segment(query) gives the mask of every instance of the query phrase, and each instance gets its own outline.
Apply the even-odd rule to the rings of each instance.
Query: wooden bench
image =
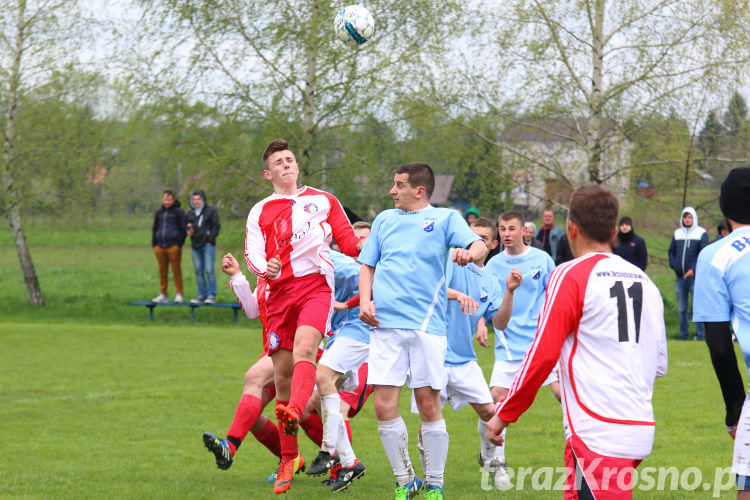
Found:
[[[233,312],[233,322],[237,322],[238,312],[241,308],[240,303],[214,303],[210,304],[204,303],[192,303],[188,301],[179,303],[180,302],[165,302],[143,301],[135,301],[130,305],[139,306],[146,306],[149,310],[149,317],[150,321],[154,321],[154,308],[158,306],[175,306],[190,307],[190,317],[191,321],[195,322],[195,309],[201,307],[216,307],[231,308]]]

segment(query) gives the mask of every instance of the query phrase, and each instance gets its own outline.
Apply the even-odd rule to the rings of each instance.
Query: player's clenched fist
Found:
[[[506,287],[511,291],[515,290],[522,282],[522,273],[517,269],[512,269],[506,280]]]
[[[497,446],[502,446],[504,441],[502,436],[502,432],[507,426],[509,423],[505,422],[496,415],[495,415],[487,422],[487,436],[488,440]]]
[[[470,251],[462,248],[458,248],[454,250],[452,261],[461,266],[465,266],[472,261],[472,255]]]
[[[281,264],[280,257],[276,256],[269,260],[267,264],[267,268],[266,272],[267,276],[267,279],[271,280],[275,279],[278,275],[281,269]]]
[[[227,253],[222,259],[222,271],[231,276],[233,276],[241,272],[240,267],[238,262],[231,253]]]
[[[360,312],[359,317],[361,321],[370,326],[375,327],[379,327],[379,321],[375,314],[375,309],[374,302],[370,301],[365,304],[360,304]]]

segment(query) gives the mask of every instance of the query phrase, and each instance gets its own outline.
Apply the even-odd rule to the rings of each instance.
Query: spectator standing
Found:
[[[527,221],[524,224],[523,241],[525,245],[530,246],[534,246],[534,236],[536,232],[536,226],[533,222]]]
[[[218,213],[215,208],[206,204],[206,197],[203,190],[195,190],[192,194],[190,203],[191,207],[187,215],[187,234],[191,237],[192,259],[196,277],[198,292],[197,298],[191,300],[191,303],[207,303],[211,304],[215,302],[217,293],[217,286],[214,265],[216,253],[216,239],[221,228]]]
[[[176,291],[175,302],[180,303],[184,301],[183,292],[183,282],[181,272],[181,249],[186,236],[186,216],[174,194],[171,190],[165,190],[162,195],[162,205],[155,213],[152,228],[152,246],[159,265],[160,283],[161,293],[152,300],[156,302],[165,303],[169,301],[167,296],[168,274],[168,266],[171,265]]]
[[[670,268],[674,270],[676,277],[675,287],[679,319],[680,335],[681,340],[688,340],[688,317],[689,295],[694,295],[695,268],[699,252],[709,244],[708,235],[704,228],[698,225],[698,218],[694,209],[688,206],[682,210],[680,228],[676,229],[668,250]],[[695,340],[704,340],[704,325],[700,321],[696,326]]]
[[[471,224],[480,217],[478,209],[474,207],[470,207],[466,212],[465,214],[465,218],[468,224]]]
[[[536,243],[535,247],[542,249],[550,255],[554,262],[556,259],[560,240],[564,236],[564,232],[559,228],[554,225],[555,221],[554,211],[548,207],[543,211],[542,220],[543,226],[537,232],[534,239]]]
[[[633,264],[645,271],[647,264],[648,257],[646,244],[642,237],[636,234],[633,229],[632,218],[625,216],[620,219],[618,226],[618,232],[616,237],[613,242],[613,253]]]

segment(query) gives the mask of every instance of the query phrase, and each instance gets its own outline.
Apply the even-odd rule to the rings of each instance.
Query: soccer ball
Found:
[[[356,45],[364,44],[374,34],[374,19],[367,9],[359,5],[350,5],[339,10],[334,21],[334,29],[337,37],[342,41]]]

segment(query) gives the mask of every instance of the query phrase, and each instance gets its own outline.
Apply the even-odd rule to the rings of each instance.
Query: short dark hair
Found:
[[[568,219],[576,224],[585,235],[601,243],[610,242],[616,225],[619,208],[619,202],[616,196],[608,189],[596,184],[590,184],[578,188],[571,197],[568,215]]]
[[[357,221],[352,224],[353,229],[360,229],[364,228],[371,229],[371,225],[369,222],[363,221]]]
[[[491,232],[492,239],[493,241],[497,239],[497,225],[493,224],[491,220],[485,217],[479,217],[470,223],[470,227],[483,227],[490,228]]]
[[[522,213],[518,211],[513,210],[511,211],[507,211],[500,214],[497,220],[508,221],[514,219],[518,219],[523,227],[525,223],[525,218]]]
[[[424,186],[428,200],[434,191],[435,181],[435,177],[433,171],[429,165],[425,163],[407,163],[396,167],[395,172],[397,174],[407,174],[409,183],[412,188],[416,188],[420,186]]]
[[[169,195],[174,198],[176,198],[175,194],[174,193],[171,189],[165,189],[162,194],[162,196],[165,195]]]
[[[273,140],[268,144],[263,152],[262,157],[262,163],[265,171],[267,168],[267,161],[270,156],[274,153],[281,151],[289,150],[289,143],[285,140],[280,138]]]

